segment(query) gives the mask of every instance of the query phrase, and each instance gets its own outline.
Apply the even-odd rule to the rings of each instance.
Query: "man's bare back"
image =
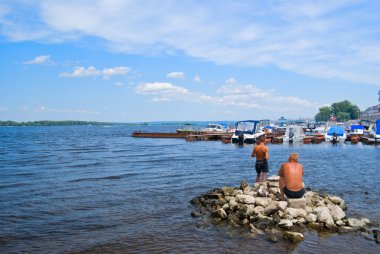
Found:
[[[256,178],[256,182],[259,182],[261,173],[263,173],[261,181],[264,182],[266,181],[266,177],[268,170],[268,164],[267,160],[269,159],[269,150],[265,145],[264,139],[263,138],[258,141],[258,145],[255,146],[251,154],[251,157],[256,157],[256,162],[255,167],[257,174]]]
[[[296,162],[291,162],[287,163],[283,163],[279,171],[279,175],[284,177],[285,181],[285,186],[290,190],[294,191],[298,191],[302,189],[303,187],[303,182],[302,178],[303,174],[303,166],[300,164]]]
[[[265,145],[264,142],[261,142],[259,145],[255,146],[251,155],[251,157],[256,157],[256,160],[259,161],[264,160],[264,159],[268,160],[268,149]]]
[[[295,153],[293,153],[289,156],[288,163],[283,163],[279,169],[278,174],[280,177],[279,183],[280,187],[281,198],[284,199],[284,193],[289,198],[300,198],[304,195],[305,191],[303,187],[303,166],[298,163],[298,155]]]

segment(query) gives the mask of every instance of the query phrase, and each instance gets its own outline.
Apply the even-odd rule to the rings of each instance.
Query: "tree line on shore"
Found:
[[[319,112],[316,114],[315,119],[317,122],[324,121],[329,121],[331,117],[334,117],[338,122],[342,122],[350,120],[359,119],[360,115],[360,110],[358,106],[347,100],[345,100],[340,102],[332,103],[331,106],[326,106],[319,108]]]

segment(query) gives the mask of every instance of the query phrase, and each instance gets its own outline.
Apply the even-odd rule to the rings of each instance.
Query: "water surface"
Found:
[[[346,234],[319,235],[314,231],[305,231],[305,241],[295,247],[284,242],[270,243],[263,235],[252,239],[247,228],[235,229],[223,224],[217,226],[191,217],[190,213],[195,208],[188,202],[194,197],[213,188],[225,186],[239,186],[241,181],[246,180],[253,184],[255,177],[254,160],[249,158],[253,145],[240,146],[218,142],[187,142],[181,139],[142,139],[129,137],[133,130],[154,131],[173,131],[179,126],[146,126],[142,127],[114,126],[107,128],[100,126],[75,126],[71,127],[24,127],[0,128],[0,253],[24,252],[45,253],[77,252],[178,253],[277,253],[379,253],[379,244],[366,239],[358,233]],[[330,144],[314,145],[270,145],[269,175],[274,174],[291,152],[298,152],[305,171],[304,182],[312,189],[344,197],[348,207],[347,216],[358,217],[368,217],[371,221],[380,222],[379,188],[380,148],[375,146],[342,144],[334,146]]]

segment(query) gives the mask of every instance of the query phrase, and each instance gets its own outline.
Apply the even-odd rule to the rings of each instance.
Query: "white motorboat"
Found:
[[[236,129],[231,139],[233,143],[247,143],[252,144],[256,142],[256,139],[264,135],[264,131],[260,128],[260,121],[254,120],[246,120],[244,121],[240,121],[236,123]]]
[[[303,142],[305,135],[302,126],[292,125],[286,127],[285,135],[283,137],[283,142]]]
[[[331,126],[330,128],[325,135],[325,141],[328,142],[335,142],[333,143],[339,142],[343,142],[345,141],[347,137],[346,135],[345,128],[341,126]]]

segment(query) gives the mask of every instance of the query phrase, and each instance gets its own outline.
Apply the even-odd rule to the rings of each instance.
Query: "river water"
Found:
[[[239,186],[243,179],[253,183],[255,177],[254,162],[250,157],[253,145],[238,146],[233,144],[224,144],[218,141],[200,142],[187,142],[181,139],[143,139],[129,137],[134,130],[151,131],[174,131],[179,126],[145,126],[141,127],[119,126],[72,126],[68,127],[22,127],[0,128],[0,253],[68,253],[72,252],[89,253],[263,253],[380,253],[380,245],[358,233],[340,234],[319,234],[311,229],[305,232],[305,240],[296,247],[285,242],[271,243],[263,236],[251,237],[247,228],[232,228],[225,224],[215,225],[189,216],[194,207],[188,202],[194,197],[213,188],[225,186]],[[347,215],[355,218],[366,217],[375,222],[380,222],[380,175],[380,147],[348,144],[331,145],[322,143],[318,145],[270,145],[269,175],[274,174],[291,152],[298,152],[305,171],[304,182],[311,189],[344,197],[348,207]]]

